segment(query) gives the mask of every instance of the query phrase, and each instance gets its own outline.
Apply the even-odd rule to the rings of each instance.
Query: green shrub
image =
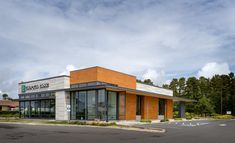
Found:
[[[174,111],[173,117],[176,118],[180,117],[179,116],[179,111]]]
[[[185,115],[186,120],[187,119],[191,119],[193,115],[192,113],[186,112]]]
[[[45,123],[52,124],[63,124],[78,125],[85,125],[100,126],[113,126],[117,124],[114,122],[92,122],[78,121],[50,121]]]
[[[181,118],[175,118],[175,120],[179,120],[178,121],[183,119]]]
[[[19,111],[0,111],[0,117],[19,117]]]
[[[226,115],[214,114],[212,117],[215,119],[235,119],[235,117],[231,115]]]
[[[143,119],[139,122],[151,123],[152,121],[147,119]]]
[[[162,119],[164,120],[160,120],[160,122],[166,122],[170,120],[167,119]]]

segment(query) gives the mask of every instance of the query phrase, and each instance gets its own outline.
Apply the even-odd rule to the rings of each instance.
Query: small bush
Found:
[[[0,111],[0,117],[19,117],[19,111]]]
[[[186,112],[185,114],[185,118],[189,120],[193,118],[195,115],[192,113]]]
[[[181,118],[175,118],[175,120],[179,120],[178,121],[183,119]]]
[[[52,124],[63,124],[78,125],[85,125],[100,126],[113,126],[117,124],[114,122],[106,122],[108,123],[104,122],[92,122],[78,121],[50,121],[45,123]]]
[[[235,117],[231,115],[226,115],[214,114],[212,117],[215,119],[235,119]]]
[[[180,117],[179,116],[179,111],[174,111],[173,117],[176,118]]]
[[[139,122],[151,123],[152,121],[151,120],[143,119]]]
[[[164,120],[160,120],[160,122],[166,122],[170,120],[167,119],[162,119]]]

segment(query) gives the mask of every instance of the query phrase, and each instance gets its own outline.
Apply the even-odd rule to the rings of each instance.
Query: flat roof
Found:
[[[119,73],[123,74],[137,78],[136,77],[136,76],[122,72],[115,70],[110,69],[99,66],[92,66],[94,67],[89,67],[75,70],[69,72],[73,72],[83,70],[94,68],[100,68],[108,70]]]
[[[65,77],[71,77],[67,75],[59,75],[61,76],[56,76],[45,78],[33,80],[29,81],[25,81],[24,83],[24,81],[17,83],[19,84],[23,84],[27,83],[40,81],[52,79],[56,78]]]

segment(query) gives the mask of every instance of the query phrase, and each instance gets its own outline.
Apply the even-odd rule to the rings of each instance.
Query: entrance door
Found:
[[[159,110],[158,115],[158,119],[160,120],[164,120],[165,118],[165,113],[166,107],[165,103],[166,105],[166,100],[164,99],[159,99],[159,103],[158,106],[159,104],[158,112]]]
[[[88,120],[92,120],[96,118],[96,92],[95,90],[91,90],[87,92],[87,106]]]

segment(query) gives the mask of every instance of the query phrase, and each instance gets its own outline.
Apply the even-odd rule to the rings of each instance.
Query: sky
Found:
[[[17,98],[17,87],[19,82],[64,74],[68,74],[70,70],[79,69],[94,66],[100,66],[124,72],[129,74],[136,75],[138,79],[152,79],[156,85],[161,85],[168,82],[173,78],[194,76],[198,77],[203,76],[211,78],[214,74],[227,74],[235,71],[235,0],[138,0],[0,0],[0,93],[8,93],[12,98]]]

